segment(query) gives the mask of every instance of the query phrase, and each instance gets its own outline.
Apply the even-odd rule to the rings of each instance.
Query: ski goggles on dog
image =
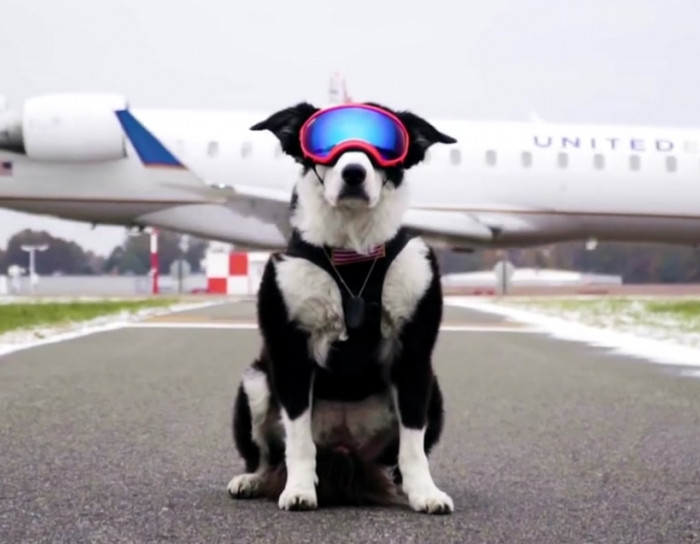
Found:
[[[318,111],[305,122],[300,131],[300,142],[304,156],[319,164],[331,164],[341,152],[351,149],[365,151],[381,167],[393,166],[402,162],[408,153],[409,141],[408,132],[402,122],[394,115],[380,108],[362,104],[343,104]]]

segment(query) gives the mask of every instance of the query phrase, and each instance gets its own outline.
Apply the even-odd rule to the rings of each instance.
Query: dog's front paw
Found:
[[[453,512],[454,508],[451,497],[436,487],[434,486],[430,488],[408,494],[409,503],[414,510],[419,512],[423,512],[431,514],[448,514]]]
[[[317,508],[317,499],[315,487],[287,485],[281,494],[278,501],[279,508],[285,510],[311,510]]]
[[[229,483],[227,489],[230,497],[239,499],[244,498],[253,498],[261,495],[262,476],[254,473],[246,473],[234,477]]]

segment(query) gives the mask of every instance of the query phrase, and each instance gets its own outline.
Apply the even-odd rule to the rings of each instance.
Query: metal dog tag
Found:
[[[344,310],[345,316],[346,328],[353,329],[361,327],[365,318],[365,306],[364,299],[360,297],[354,297],[354,296],[347,299]]]

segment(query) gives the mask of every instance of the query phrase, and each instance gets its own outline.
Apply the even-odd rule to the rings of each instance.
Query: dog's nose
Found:
[[[355,186],[359,185],[363,183],[366,177],[366,170],[362,165],[358,164],[347,164],[343,169],[341,173],[343,179],[347,185]]]

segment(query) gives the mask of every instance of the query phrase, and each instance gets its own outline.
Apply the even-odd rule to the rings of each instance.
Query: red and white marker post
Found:
[[[159,287],[158,283],[159,273],[158,244],[158,231],[154,228],[150,228],[150,262],[152,278],[152,294],[154,295],[159,294]]]

